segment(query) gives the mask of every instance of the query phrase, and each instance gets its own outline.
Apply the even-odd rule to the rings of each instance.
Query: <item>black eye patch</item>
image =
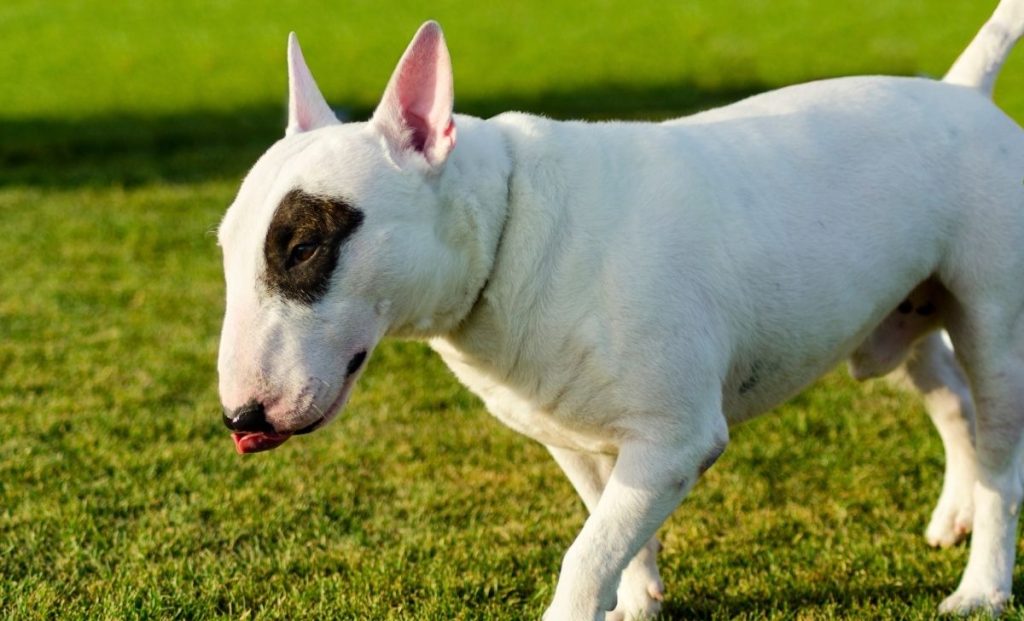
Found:
[[[337,262],[342,243],[356,231],[363,221],[363,213],[341,199],[313,195],[299,190],[292,190],[282,199],[275,212],[267,233],[264,250],[267,268],[262,280],[269,291],[296,302],[311,304],[321,298],[326,292]]]

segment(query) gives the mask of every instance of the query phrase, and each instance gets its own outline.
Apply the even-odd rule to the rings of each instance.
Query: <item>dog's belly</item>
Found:
[[[933,220],[924,219],[918,210],[908,209],[906,220],[918,223],[915,231],[906,222],[886,221],[875,213],[868,214],[867,221],[880,221],[889,232],[883,239],[855,221],[831,221],[828,226],[839,229],[834,236],[823,234],[818,240],[768,249],[741,260],[739,281],[720,293],[719,305],[732,310],[727,330],[730,355],[722,388],[722,406],[727,419],[735,423],[767,411],[794,395],[849,356],[914,288],[933,275],[941,263],[945,229],[950,228],[939,213]]]
[[[806,339],[782,345],[777,344],[754,348],[734,358],[722,386],[722,409],[730,425],[740,423],[767,412],[793,397],[849,356],[871,331],[876,323],[873,318],[860,327],[839,333],[831,327],[818,331],[806,330]]]

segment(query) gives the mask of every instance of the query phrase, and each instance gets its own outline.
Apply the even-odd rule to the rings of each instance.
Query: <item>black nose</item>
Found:
[[[229,412],[225,407],[223,415],[223,421],[226,427],[234,431],[249,432],[274,432],[275,430],[271,424],[266,420],[264,406],[260,403],[253,401],[239,408],[233,412]]]

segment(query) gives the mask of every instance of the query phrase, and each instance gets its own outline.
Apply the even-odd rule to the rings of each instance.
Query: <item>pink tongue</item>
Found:
[[[288,440],[291,434],[265,433],[261,432],[249,433],[240,433],[236,432],[231,434],[238,453],[242,454],[247,453],[252,453],[269,450],[275,448]]]

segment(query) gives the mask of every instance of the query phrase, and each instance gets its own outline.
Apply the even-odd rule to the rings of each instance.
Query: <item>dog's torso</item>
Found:
[[[485,123],[500,127],[513,163],[504,228],[491,275],[473,311],[453,334],[431,342],[458,376],[503,422],[545,444],[613,453],[624,438],[656,434],[691,424],[689,406],[717,390],[726,417],[731,424],[765,411],[796,392],[845,358],[915,285],[939,273],[945,282],[967,279],[978,269],[968,256],[981,243],[987,248],[978,261],[992,261],[992,248],[1024,244],[1024,206],[1007,199],[1008,177],[1024,171],[1024,145],[1018,127],[984,97],[969,89],[924,79],[870,77],[830,80],[774,91],[725,108],[661,124],[557,122],[520,114],[505,114]]]

